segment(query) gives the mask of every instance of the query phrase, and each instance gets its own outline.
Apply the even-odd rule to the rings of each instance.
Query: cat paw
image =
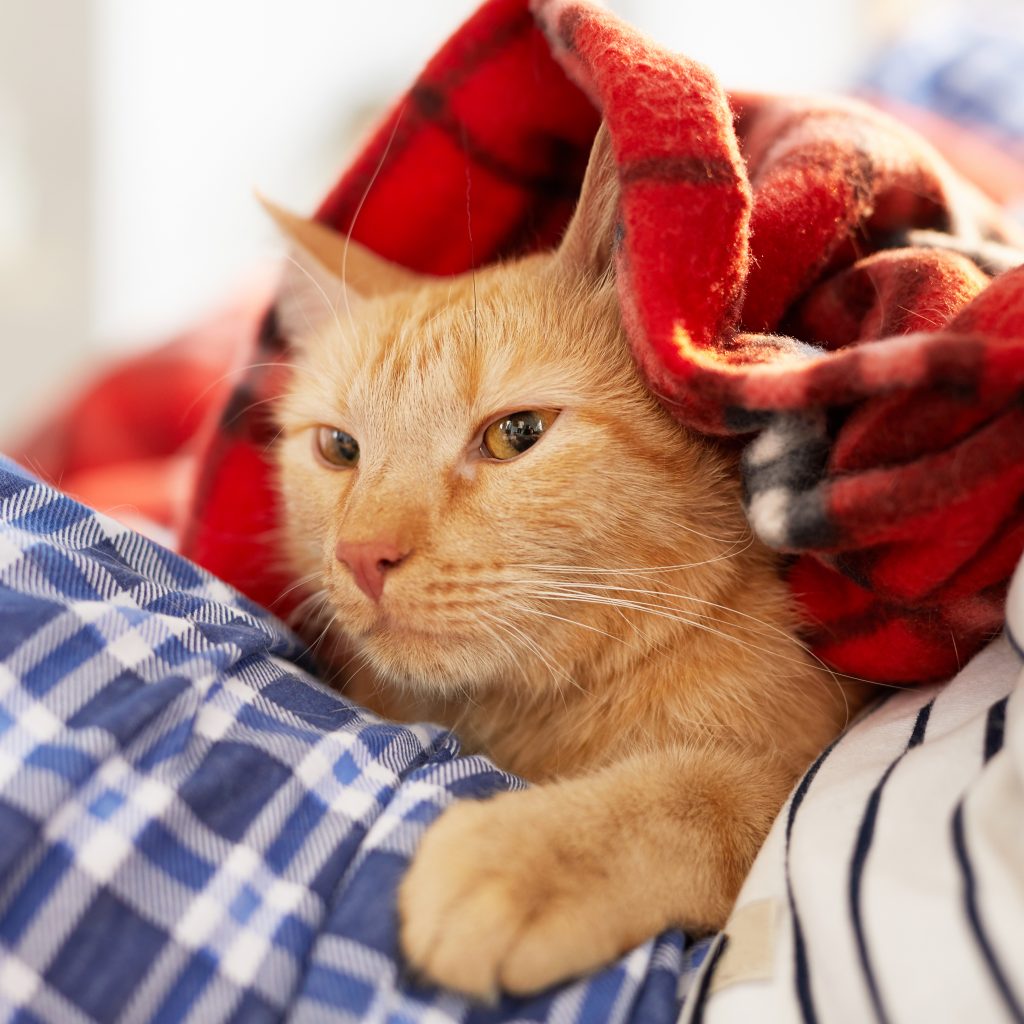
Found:
[[[601,850],[588,847],[565,811],[536,791],[503,795],[485,802],[466,802],[454,805],[429,829],[399,892],[402,950],[412,966],[424,979],[484,1000],[494,1000],[501,989],[516,994],[532,993],[606,963],[647,936],[630,927],[622,910],[622,891],[602,861]]]

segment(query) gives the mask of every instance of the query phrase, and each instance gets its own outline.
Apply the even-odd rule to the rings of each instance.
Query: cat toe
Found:
[[[532,993],[606,963],[623,949],[621,916],[611,912],[606,889],[581,860],[570,869],[558,852],[549,829],[562,830],[563,822],[528,815],[528,801],[512,796],[481,803],[458,804],[448,810],[428,832],[399,892],[402,949],[413,968],[425,979],[484,1000],[493,1000],[501,989],[518,994]]]
[[[521,995],[532,994],[605,965],[623,950],[622,944],[608,929],[607,922],[597,919],[581,899],[573,904],[561,904],[547,907],[526,923],[503,958],[500,970],[500,987],[511,993]]]
[[[518,925],[507,886],[483,883],[452,906],[428,952],[419,965],[422,974],[436,983],[487,1002],[495,1001],[499,995],[501,965],[515,937],[515,929]]]
[[[497,967],[511,940],[506,925],[515,918],[515,908],[507,887],[490,874],[494,851],[488,850],[488,831],[481,821],[482,804],[466,803],[451,807],[428,832],[399,890],[400,941],[406,959],[421,978],[488,1001],[497,996],[498,982]]]

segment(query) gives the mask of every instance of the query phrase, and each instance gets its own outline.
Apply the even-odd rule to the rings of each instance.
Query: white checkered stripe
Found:
[[[460,758],[455,739],[433,726],[401,727],[378,720],[317,683],[300,666],[301,644],[271,616],[192,564],[35,481],[12,463],[0,460],[0,1018],[64,1022],[99,1020],[178,1021],[348,1020],[471,1021],[480,1012],[456,996],[420,986],[406,974],[397,950],[394,890],[427,825],[455,798],[487,795],[521,785],[479,757]],[[507,1019],[539,1021],[671,1021],[678,1015],[683,938],[668,934],[600,974],[532,1000],[507,1004]]]

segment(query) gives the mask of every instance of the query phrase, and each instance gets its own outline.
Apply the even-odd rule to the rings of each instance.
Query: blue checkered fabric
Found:
[[[480,757],[459,757],[456,739],[434,726],[401,727],[379,720],[322,686],[301,668],[301,645],[281,624],[220,581],[116,522],[86,509],[0,458],[0,1017],[21,1022],[146,1021],[431,1021],[667,1022],[677,1019],[682,992],[705,948],[668,933],[599,974],[532,1000],[512,1000],[485,1009],[417,983],[403,971],[396,940],[395,889],[425,829],[453,799],[480,797],[522,785]]]

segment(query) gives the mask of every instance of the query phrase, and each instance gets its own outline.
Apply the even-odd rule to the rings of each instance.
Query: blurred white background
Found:
[[[310,211],[333,182],[362,133],[476,4],[475,0],[379,0],[371,5],[332,0],[0,0],[0,439],[105,358],[189,324],[228,295],[252,270],[272,260],[278,246],[253,197],[255,187],[295,210]],[[771,6],[760,0],[720,0],[712,5],[666,0],[612,0],[610,6],[663,43],[702,59],[730,86],[795,91],[844,88],[873,39],[902,4],[845,0],[793,0]]]

